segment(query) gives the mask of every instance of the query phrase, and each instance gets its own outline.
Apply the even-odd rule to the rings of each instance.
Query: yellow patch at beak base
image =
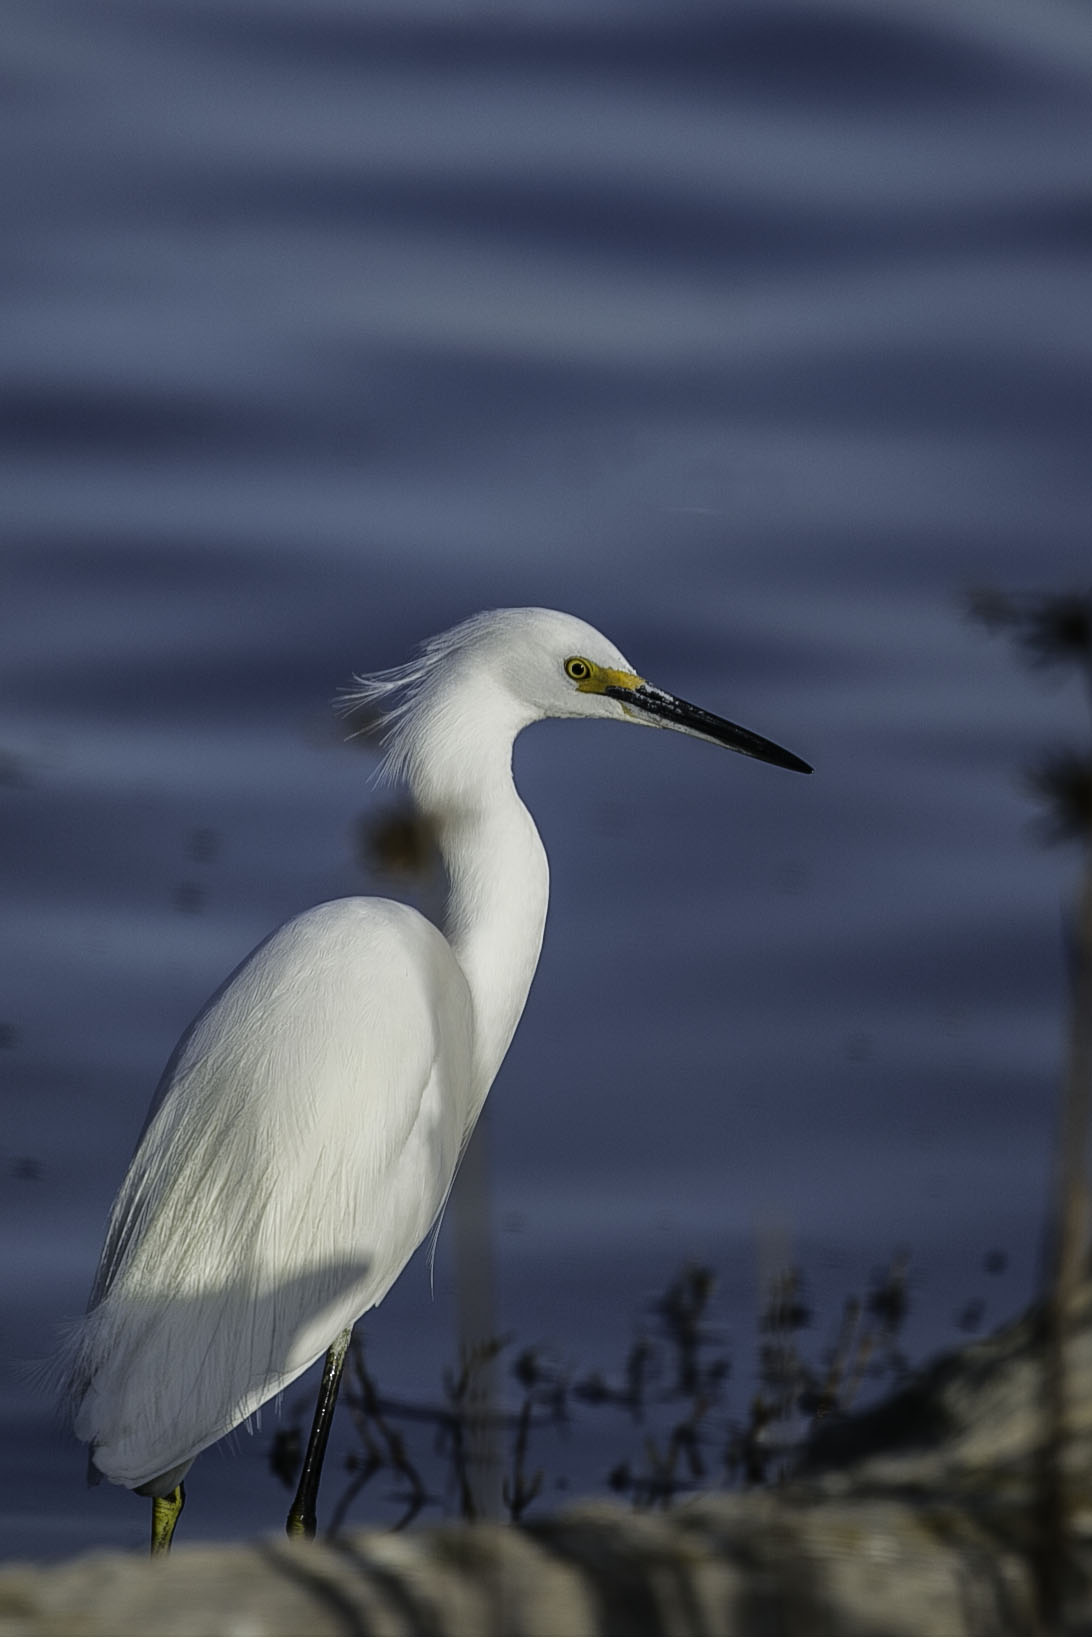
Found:
[[[609,687],[620,688],[633,691],[643,685],[644,679],[634,673],[598,666],[588,660],[589,676],[575,684],[579,692],[601,694]]]

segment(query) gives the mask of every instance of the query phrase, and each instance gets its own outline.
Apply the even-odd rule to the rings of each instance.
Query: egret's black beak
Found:
[[[765,738],[645,683],[633,688],[609,685],[602,692],[623,704],[636,719],[645,719],[652,725],[676,730],[723,746],[750,757],[794,771],[809,774],[813,769],[804,761]]]

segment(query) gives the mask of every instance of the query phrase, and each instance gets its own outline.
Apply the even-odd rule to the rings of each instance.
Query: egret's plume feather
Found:
[[[484,611],[423,642],[410,662],[376,673],[355,675],[352,684],[340,692],[335,706],[341,714],[350,717],[359,712],[366,712],[366,721],[355,733],[378,732],[385,755],[376,776],[379,781],[392,783],[412,775],[414,726],[424,705],[431,699],[437,678],[446,674],[448,661],[459,651],[469,649],[494,630],[504,617],[519,611]]]

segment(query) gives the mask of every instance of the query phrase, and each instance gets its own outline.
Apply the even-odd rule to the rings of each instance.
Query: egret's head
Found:
[[[497,683],[526,709],[527,721],[550,717],[602,717],[624,719],[623,707],[605,691],[611,686],[636,689],[643,681],[624,656],[606,637],[581,619],[557,611],[542,609],[494,610],[480,635],[475,649]]]
[[[776,744],[650,685],[610,641],[589,624],[569,615],[546,609],[502,609],[478,615],[425,644],[416,660],[394,671],[360,679],[348,699],[349,706],[363,702],[381,706],[389,732],[392,769],[412,774],[416,746],[427,717],[434,730],[446,725],[448,741],[469,736],[475,725],[482,735],[494,730],[510,738],[526,724],[545,717],[598,717],[672,729],[794,771],[811,772],[808,765]]]

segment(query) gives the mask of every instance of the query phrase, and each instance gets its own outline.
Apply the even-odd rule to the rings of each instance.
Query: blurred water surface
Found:
[[[567,723],[537,727],[517,746],[517,776],[552,856],[553,899],[540,975],[489,1107],[501,1325],[587,1366],[616,1364],[642,1305],[688,1256],[721,1270],[720,1314],[742,1353],[754,1326],[756,1233],[788,1233],[811,1278],[823,1329],[879,1260],[908,1245],[916,1268],[909,1342],[916,1353],[945,1342],[968,1295],[1000,1319],[1033,1290],[1058,1067],[1064,858],[1034,848],[1015,771],[1043,743],[1080,724],[1078,699],[1032,683],[958,617],[966,587],[1088,584],[1092,426],[1092,20],[1066,0],[558,3],[325,0],[9,0],[0,52],[3,195],[0,862],[7,910],[1,958],[4,1540],[9,1555],[143,1540],[143,1509],[121,1491],[83,1492],[81,1458],[21,1369],[83,1305],[108,1208],[165,1057],[203,998],[271,926],[316,899],[375,888],[354,857],[356,820],[383,804],[328,712],[335,687],[483,606],[553,604],[598,623],[650,678],[787,744],[817,765],[810,782],[670,738]],[[452,1349],[449,1250],[441,1237],[434,1298],[420,1257],[367,1328],[378,1377],[392,1391],[433,1392]],[[263,1468],[265,1436],[196,1469],[186,1525],[193,1535],[245,1534],[278,1521],[284,1498]],[[1004,1277],[980,1273],[992,1248],[1008,1253]]]

